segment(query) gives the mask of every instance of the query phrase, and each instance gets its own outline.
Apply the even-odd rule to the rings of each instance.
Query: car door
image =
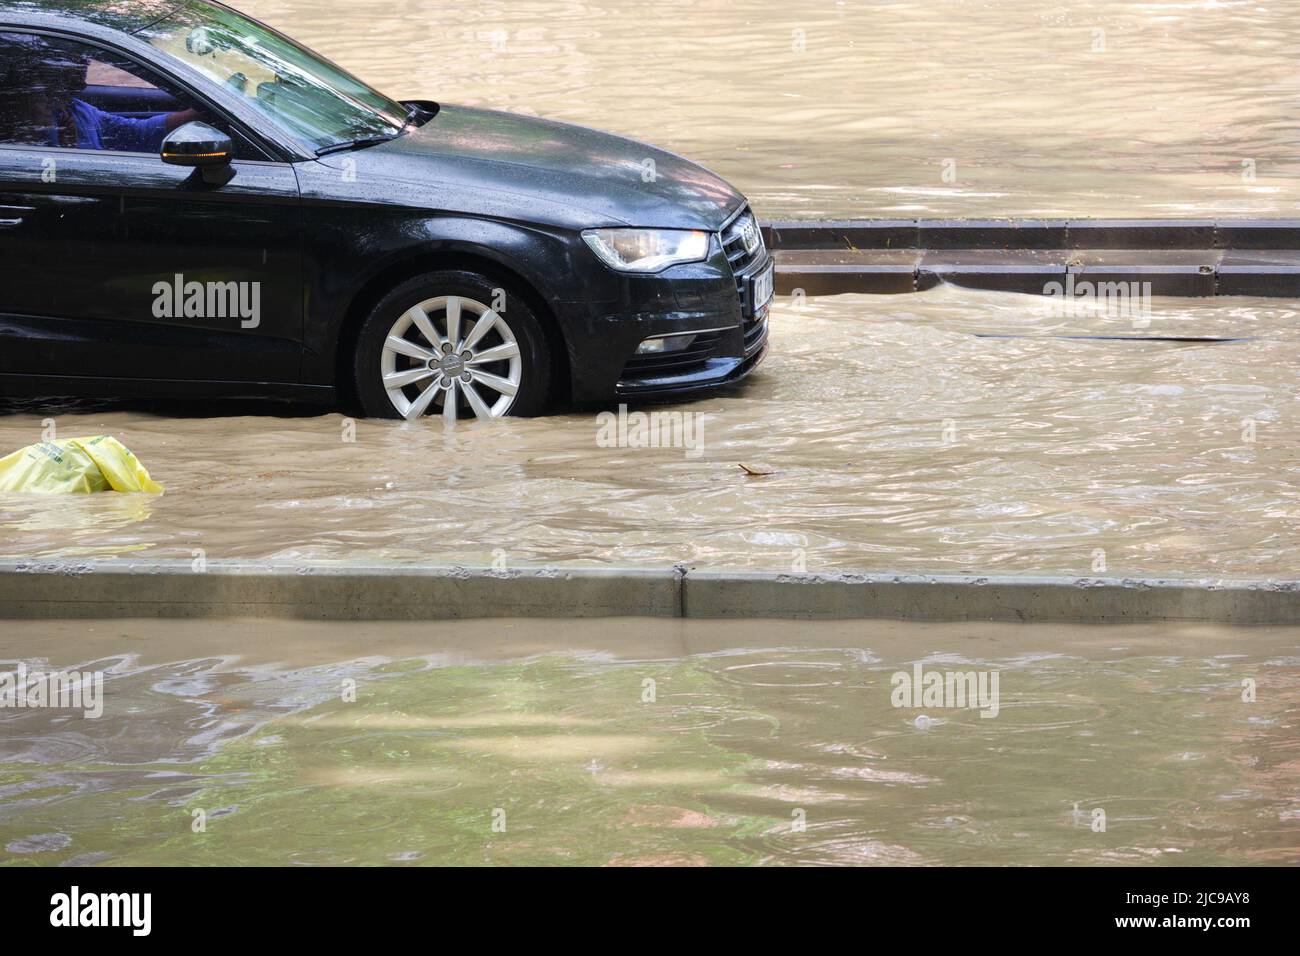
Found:
[[[0,374],[65,378],[297,383],[302,359],[301,210],[296,176],[290,164],[275,161],[210,107],[118,53],[65,38],[0,30],[0,71],[9,66],[0,94]],[[124,121],[194,116],[228,130],[237,145],[229,181],[210,185],[195,169],[166,165],[143,133],[124,144],[109,135]],[[78,71],[73,91],[51,107],[51,64]],[[161,139],[160,120],[145,130]]]

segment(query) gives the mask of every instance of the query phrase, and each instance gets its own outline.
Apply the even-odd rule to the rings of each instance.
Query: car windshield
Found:
[[[352,141],[388,137],[401,132],[408,109],[288,39],[228,9],[195,2],[142,30],[139,35],[155,46],[243,95],[248,102],[278,126],[315,150]]]

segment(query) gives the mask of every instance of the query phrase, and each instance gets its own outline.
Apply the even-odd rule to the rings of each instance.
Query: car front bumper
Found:
[[[690,393],[732,384],[748,375],[766,357],[770,303],[755,311],[745,301],[753,279],[772,264],[766,249],[737,274],[716,239],[708,261],[673,267],[653,276],[620,276],[612,299],[557,304],[566,329],[572,380],[572,398],[577,403],[604,402],[619,398],[649,398]],[[676,352],[638,355],[636,350],[647,338],[689,338],[689,346]]]

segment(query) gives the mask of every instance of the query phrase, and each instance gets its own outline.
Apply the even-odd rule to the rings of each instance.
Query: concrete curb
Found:
[[[792,220],[764,223],[763,230],[776,261],[776,291],[785,295],[801,288],[809,296],[852,292],[886,294],[923,291],[943,281],[971,288],[1044,294],[1049,283],[1067,283],[1118,284],[1143,283],[1152,295],[1209,297],[1227,295],[1300,297],[1300,219],[1163,220]]]
[[[684,614],[690,617],[769,617],[815,619],[880,619],[943,622],[988,621],[1025,622],[1118,623],[1173,621],[1284,625],[1300,623],[1300,582],[1145,579],[1112,579],[1018,576],[997,577],[898,575],[726,573],[693,570],[685,577]]]
[[[1011,219],[950,219],[772,220],[761,224],[768,247],[774,250],[870,250],[905,249],[947,250],[1076,250],[1085,249],[1182,250],[1227,249],[1287,251],[1300,250],[1300,219]]]
[[[141,562],[117,560],[100,562],[0,561],[0,619],[263,617],[326,620],[434,620],[501,617],[569,618],[623,616],[714,618],[838,619],[1109,623],[1180,621],[1234,624],[1300,625],[1300,581],[1131,579],[1013,576],[1002,577],[707,571],[681,567],[646,569],[545,568],[498,570],[484,568],[210,562],[199,572],[188,562]]]
[[[300,565],[212,562],[200,573],[187,561],[145,563],[126,561],[78,563],[0,562],[0,618],[163,617],[259,617],[334,620],[433,620],[472,617],[595,617],[636,615],[671,618],[681,613],[681,574],[673,570],[537,569],[499,571],[490,568],[416,567],[393,565]]]

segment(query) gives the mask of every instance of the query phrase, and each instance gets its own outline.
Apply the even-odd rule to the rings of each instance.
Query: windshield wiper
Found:
[[[381,144],[391,141],[400,133],[390,136],[363,138],[331,144],[317,149],[315,155],[319,157],[332,153]]]
[[[315,156],[319,157],[333,153],[376,145],[389,142],[402,136],[411,125],[413,120],[420,114],[427,112],[418,106],[411,106],[402,124],[395,133],[385,136],[362,138],[331,144],[316,150]]]

